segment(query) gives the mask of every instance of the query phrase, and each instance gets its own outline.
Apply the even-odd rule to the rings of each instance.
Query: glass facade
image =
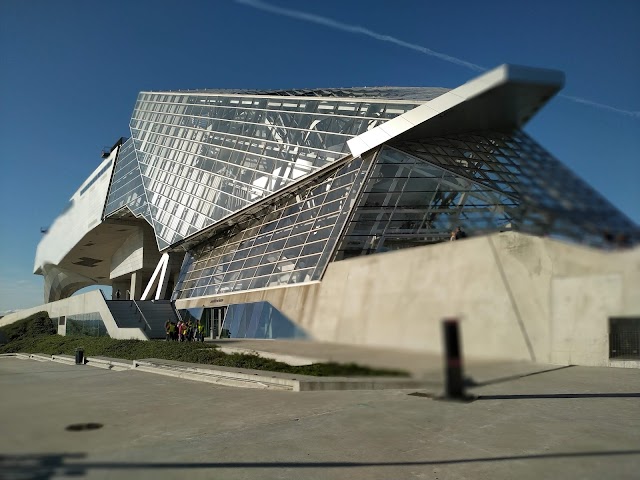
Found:
[[[286,91],[261,94],[236,94],[223,91],[140,93],[130,124],[132,136],[117,163],[137,159],[137,166],[123,166],[109,200],[107,216],[127,202],[128,196],[138,200],[143,189],[146,193],[146,200],[159,246],[163,249],[205,228],[262,198],[348,155],[347,140],[410,110],[445,91],[441,89],[416,89],[406,93],[411,99],[366,99],[355,96],[368,89],[307,91],[308,96],[287,96]],[[389,89],[389,97],[399,96],[403,89]],[[313,96],[310,92],[329,95],[325,97]],[[138,168],[141,180],[134,180]]]
[[[316,184],[289,195],[288,199],[247,225],[242,231],[228,238],[219,237],[216,243],[206,243],[190,251],[184,263],[173,299],[179,299],[306,282],[320,279],[364,179],[371,160],[358,158],[320,177]]]
[[[299,327],[268,302],[267,301],[230,305],[223,324],[221,338],[254,338],[265,339],[286,338],[305,339],[309,336]]]
[[[77,314],[66,316],[66,336],[109,336],[107,330],[101,317],[98,312],[91,312],[93,313]]]
[[[125,206],[136,216],[143,216],[153,226],[153,221],[151,217],[146,196],[146,192],[143,186],[133,140],[129,138],[121,147],[118,153],[117,162],[113,175],[111,185],[104,212],[104,216],[108,216]]]
[[[372,253],[449,240],[451,231],[461,222],[469,228],[491,230],[508,222],[508,211],[516,206],[513,199],[393,148],[386,146],[381,149],[335,256],[336,260]]]
[[[362,158],[351,158],[346,142],[445,93],[447,89],[382,87],[372,88],[261,91],[211,90],[139,93],[130,124],[132,137],[123,144],[117,156],[104,217],[144,217],[153,227],[160,250],[187,251],[172,299],[183,299],[319,281],[329,261],[449,240],[452,230],[461,226],[471,235],[507,230],[552,236],[601,247],[620,235],[630,244],[640,242],[640,229],[522,131],[482,131],[423,138],[403,134],[374,149]]]
[[[578,178],[522,131],[516,130],[508,132],[482,132],[433,138],[409,142],[393,142],[382,148],[344,234],[334,260],[449,240],[452,230],[459,226],[474,235],[504,230],[514,230],[537,235],[545,235],[598,246],[606,245],[606,232],[638,232],[632,222],[625,218],[601,196]]]

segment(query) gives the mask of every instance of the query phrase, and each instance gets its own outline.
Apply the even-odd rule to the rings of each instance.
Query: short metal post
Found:
[[[443,320],[442,327],[443,331],[445,371],[445,387],[444,398],[454,400],[468,400],[469,396],[466,395],[465,391],[462,361],[462,353],[459,336],[459,323],[457,318],[453,318]]]
[[[79,347],[75,349],[75,364],[78,365],[84,365],[84,349],[81,347]]]

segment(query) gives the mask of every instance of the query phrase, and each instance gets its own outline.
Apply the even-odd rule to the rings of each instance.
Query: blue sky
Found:
[[[129,134],[128,123],[139,90],[207,88],[261,88],[383,86],[457,86],[478,75],[478,66],[489,69],[505,62],[563,70],[567,79],[563,97],[554,98],[529,124],[525,130],[632,219],[640,224],[640,55],[640,2],[621,0],[576,2],[541,0],[534,2],[494,1],[346,1],[298,2],[278,0],[206,1],[1,0],[0,5],[0,199],[4,207],[0,222],[0,312],[42,304],[42,278],[32,274],[35,250],[41,236],[39,227],[50,225],[77,188],[100,162],[100,149]]]

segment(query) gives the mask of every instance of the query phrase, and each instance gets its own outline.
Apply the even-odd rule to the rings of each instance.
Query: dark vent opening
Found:
[[[611,317],[609,320],[609,359],[640,359],[640,317]]]

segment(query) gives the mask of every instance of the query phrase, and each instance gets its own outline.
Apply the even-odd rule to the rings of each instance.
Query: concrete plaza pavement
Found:
[[[0,453],[0,479],[51,478],[219,478],[240,479],[263,478],[343,478],[364,479],[413,478],[444,479],[637,478],[640,467],[640,372],[635,369],[529,366],[529,375],[506,377],[504,365],[497,369],[492,382],[490,367],[485,367],[484,385],[471,389],[480,398],[472,403],[443,402],[412,394],[412,390],[317,392],[266,391],[217,386],[140,372],[107,370],[6,357],[0,359]],[[102,428],[84,431],[66,431],[67,425],[91,422],[102,424]]]

